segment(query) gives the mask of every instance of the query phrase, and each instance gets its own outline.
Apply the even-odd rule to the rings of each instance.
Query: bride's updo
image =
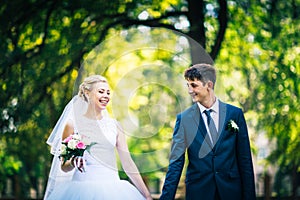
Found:
[[[103,76],[99,75],[92,75],[90,76],[85,78],[83,82],[80,84],[79,89],[78,95],[86,101],[88,102],[88,99],[86,95],[85,94],[86,91],[91,91],[93,89],[93,85],[96,83],[101,82],[107,83],[106,77],[105,79]]]

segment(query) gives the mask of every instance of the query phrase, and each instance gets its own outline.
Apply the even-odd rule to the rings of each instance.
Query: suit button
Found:
[[[218,174],[220,172],[216,171],[215,174]]]

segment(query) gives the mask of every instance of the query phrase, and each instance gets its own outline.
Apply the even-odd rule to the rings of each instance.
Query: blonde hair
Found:
[[[85,78],[83,82],[81,83],[79,87],[78,96],[79,96],[85,100],[86,101],[88,101],[88,99],[85,93],[87,91],[91,91],[93,89],[93,85],[96,83],[101,82],[107,83],[107,79],[104,77],[100,75],[92,75],[90,76]]]

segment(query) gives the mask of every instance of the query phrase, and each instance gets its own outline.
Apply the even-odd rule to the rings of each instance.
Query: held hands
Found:
[[[74,157],[72,157],[70,161],[71,166],[74,167],[81,172],[85,172],[86,164],[85,160],[82,158],[84,157],[78,156]]]
[[[147,200],[153,200],[152,196],[151,196],[150,192],[148,192],[144,195],[146,199]]]

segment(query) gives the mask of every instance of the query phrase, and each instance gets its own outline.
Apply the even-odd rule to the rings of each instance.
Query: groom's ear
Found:
[[[214,89],[214,85],[212,81],[208,81],[207,83],[209,88]]]

